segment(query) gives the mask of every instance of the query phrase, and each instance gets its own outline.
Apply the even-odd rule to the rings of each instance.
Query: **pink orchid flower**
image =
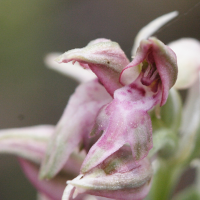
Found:
[[[57,59],[58,63],[77,63],[87,71],[93,71],[97,78],[80,85],[70,99],[69,103],[58,124],[55,132],[48,146],[47,153],[42,165],[40,176],[42,178],[50,178],[57,174],[67,160],[69,156],[77,146],[81,146],[88,153],[82,165],[81,172],[82,175],[74,179],[79,182],[87,177],[88,172],[95,176],[93,169],[99,168],[109,157],[114,155],[125,145],[129,144],[132,152],[132,162],[137,163],[144,162],[147,155],[152,146],[152,130],[150,117],[147,112],[157,105],[163,106],[167,99],[169,89],[174,85],[177,77],[177,72],[176,57],[173,51],[166,46],[160,41],[155,38],[151,38],[147,40],[142,40],[133,61],[130,63],[128,59],[118,44],[107,39],[98,39],[91,42],[85,47],[81,49],[75,49],[67,52]],[[102,191],[97,193],[85,190],[84,186],[80,184],[75,187],[84,189],[81,193],[86,193],[118,199],[127,199],[134,198],[129,194],[124,196],[122,190],[112,192],[111,196]],[[75,189],[70,182],[62,199],[71,199]],[[143,199],[146,195],[150,187],[144,187],[134,199]],[[169,21],[177,13],[171,13],[167,15]],[[164,16],[162,23],[166,22],[166,16]],[[112,177],[108,175],[108,180],[112,181]],[[129,173],[133,173],[134,170],[129,169]],[[133,184],[126,183],[134,188]],[[146,172],[150,169],[145,168]],[[111,188],[107,188],[106,192]],[[139,171],[138,167],[135,168]],[[97,182],[101,180],[97,179]]]
[[[83,49],[76,49],[69,51],[57,60],[59,64],[52,62],[58,54],[51,54],[46,59],[46,63],[50,68],[72,77],[79,82],[84,82],[79,86],[71,97],[67,106],[59,122],[48,146],[45,158],[43,162],[40,174],[40,178],[51,178],[56,174],[57,174],[67,160],[69,156],[77,146],[85,147],[87,153],[88,151],[88,144],[86,143],[90,142],[90,147],[101,136],[97,134],[96,138],[92,138],[88,141],[88,137],[93,128],[97,114],[101,108],[111,101],[115,91],[120,88],[133,82],[139,76],[143,59],[138,62],[134,68],[130,64],[128,69],[124,70],[124,69],[130,62],[118,44],[106,39],[98,39],[91,42]],[[138,34],[135,40],[132,55],[135,55],[135,50],[138,46],[140,41],[147,38],[163,25],[178,15],[179,14],[175,11],[160,17],[154,20],[142,29]],[[167,94],[171,83],[162,84],[163,90],[162,99],[163,105],[166,100]],[[142,47],[151,49],[150,46],[157,40],[152,38],[154,42],[148,41],[146,46],[143,41]],[[167,48],[163,44],[163,51],[169,52],[170,56],[174,57],[174,54]],[[165,69],[158,72],[161,73],[162,79],[165,77],[163,73],[167,73]],[[141,55],[145,60],[145,55],[138,53],[137,60]],[[152,145],[150,141],[148,144],[150,149]],[[98,75],[98,81],[94,80]],[[143,150],[143,156],[146,154]],[[147,86],[144,90],[148,90]]]
[[[134,58],[132,62],[128,64],[127,59],[123,52],[119,50],[119,46],[108,40],[100,40],[94,41],[82,49],[76,49],[65,53],[59,58],[59,62],[64,62],[77,61],[81,65],[89,67],[97,76],[100,83],[102,84],[113,99],[108,103],[104,105],[98,110],[95,122],[90,132],[90,136],[96,135],[100,137],[94,145],[90,149],[82,165],[81,172],[82,175],[69,183],[63,196],[63,200],[68,200],[72,199],[75,189],[72,185],[78,188],[79,193],[86,193],[122,200],[129,199],[133,199],[137,200],[142,199],[146,196],[149,190],[148,183],[151,176],[142,184],[137,185],[137,195],[133,191],[136,186],[136,182],[142,181],[142,178],[131,184],[128,178],[131,174],[135,174],[133,169],[137,169],[137,173],[141,178],[139,166],[128,170],[127,174],[123,172],[123,178],[121,178],[121,171],[117,171],[114,175],[116,182],[113,179],[112,175],[98,175],[99,171],[110,156],[114,156],[118,151],[123,150],[124,145],[129,145],[131,152],[132,162],[137,165],[144,167],[145,158],[152,147],[152,131],[151,120],[148,111],[157,105],[163,106],[167,99],[169,89],[174,85],[177,77],[177,70],[176,57],[173,51],[166,46],[160,41],[155,38],[151,38],[147,40],[142,40]],[[149,165],[141,174],[150,171]],[[108,186],[104,181],[108,178]],[[129,192],[124,192],[127,188],[129,188]],[[94,178],[95,180],[88,178],[88,176]],[[138,72],[136,78],[134,73]],[[131,76],[134,79],[131,81]],[[109,81],[112,83],[109,85]],[[127,163],[124,165],[127,167]],[[138,71],[133,70],[134,68]]]
[[[136,38],[133,50],[134,60],[130,62],[118,44],[107,39],[98,39],[91,42],[84,48],[71,50],[60,56],[57,60],[62,65],[57,70],[75,77],[78,81],[82,82],[71,97],[67,106],[59,122],[55,127],[44,125],[33,127],[3,130],[0,133],[1,153],[12,153],[20,157],[20,163],[25,173],[29,179],[38,190],[40,200],[57,200],[61,198],[65,185],[65,181],[73,178],[81,172],[79,176],[68,183],[63,195],[62,200],[68,200],[72,198],[86,200],[92,199],[99,200],[114,199],[125,200],[139,200],[145,198],[150,188],[152,175],[151,163],[146,156],[152,147],[152,130],[151,121],[148,111],[152,109],[157,105],[163,106],[167,99],[169,89],[174,85],[177,75],[176,57],[172,50],[154,37],[147,39],[150,35],[167,22],[176,16],[178,12],[172,12],[155,20],[141,30]],[[85,160],[73,153],[77,148],[84,149],[87,154]],[[75,67],[84,68],[81,75],[74,71]],[[67,62],[74,70],[66,70]],[[45,178],[50,180],[40,180]],[[40,173],[40,179],[37,178]]]

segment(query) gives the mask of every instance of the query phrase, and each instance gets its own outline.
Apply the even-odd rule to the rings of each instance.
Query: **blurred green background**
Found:
[[[175,40],[181,37],[193,37],[200,40],[200,4],[198,0],[168,0],[166,1],[156,0],[70,0],[72,1],[34,0],[28,1],[22,0],[1,0],[0,3],[0,128],[7,128],[27,126],[39,124],[56,124],[61,115],[70,95],[76,86],[76,82],[47,69],[43,62],[44,57],[47,53],[56,51],[61,52],[72,49],[85,46],[89,41],[99,37],[107,38],[118,42],[129,58],[134,38],[137,33],[142,27],[155,18],[166,13],[176,10],[180,11],[180,17],[172,23],[160,30],[156,35],[160,39],[165,43]],[[10,199],[21,200],[34,200],[36,197],[35,189],[31,186],[22,173],[16,158],[6,155],[0,155],[0,200],[6,200]]]

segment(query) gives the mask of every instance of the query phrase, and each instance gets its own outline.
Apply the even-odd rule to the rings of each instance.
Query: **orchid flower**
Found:
[[[83,146],[88,153],[83,163],[81,171],[82,175],[77,177],[75,180],[80,181],[84,179],[90,171],[92,176],[95,176],[93,170],[111,156],[111,157],[125,145],[129,143],[134,161],[142,162],[147,155],[152,146],[152,130],[150,117],[147,112],[157,105],[163,106],[167,99],[169,89],[174,85],[177,75],[176,57],[172,50],[155,38],[151,38],[147,40],[142,40],[133,61],[130,63],[118,44],[106,39],[98,39],[91,42],[84,48],[71,50],[60,56],[57,60],[60,63],[73,63],[78,62],[79,66],[94,72],[98,78],[89,82],[81,84],[72,97],[71,97],[68,105],[56,128],[56,131],[49,145],[40,174],[42,178],[50,178],[56,174],[60,170],[72,151],[79,145]],[[64,199],[71,199],[71,190],[74,191],[73,187],[69,186],[64,194]],[[96,136],[92,147],[88,149],[86,143],[92,139],[92,136]],[[99,194],[100,196],[116,198],[116,194],[110,196]],[[123,190],[121,196],[117,199],[122,199]],[[125,196],[126,200],[131,197]],[[90,133],[91,139],[88,139]],[[107,178],[111,181],[110,177]]]
[[[46,61],[51,68],[73,77],[81,83],[70,98],[67,106],[61,118],[56,126],[49,126],[45,125],[25,128],[2,130],[0,134],[1,153],[12,153],[20,157],[20,163],[26,175],[39,191],[38,200],[55,200],[60,199],[64,189],[63,200],[74,199],[85,199],[105,200],[109,198],[123,200],[139,200],[145,198],[149,191],[153,174],[151,164],[147,156],[153,145],[152,140],[152,128],[151,119],[148,112],[157,106],[162,106],[166,103],[169,90],[175,83],[177,76],[177,70],[176,57],[173,51],[159,40],[154,37],[148,38],[164,24],[176,16],[178,12],[172,12],[156,19],[140,31],[136,38],[133,51],[134,59],[130,62],[118,44],[110,40],[102,38],[91,41],[86,47],[68,51],[56,59],[59,64],[52,64],[51,60],[56,54],[47,57]],[[84,149],[87,154],[86,158],[77,159],[77,155],[73,153],[77,148]],[[64,191],[65,185],[64,181],[75,178],[68,185]],[[49,181],[40,179],[51,179]],[[78,70],[82,70],[81,75]]]
[[[139,113],[142,115],[138,119],[132,120],[132,123],[136,122],[140,124],[144,120],[147,127],[143,126],[144,135],[140,134],[140,139],[136,140],[131,140],[132,143],[136,143],[145,136],[145,140],[141,141],[142,147],[138,154],[136,147],[132,154],[139,155],[137,159],[145,157],[152,146],[151,133],[151,123],[147,112],[157,104],[163,105],[167,97],[168,91],[175,81],[177,70],[176,66],[171,70],[169,66],[176,65],[175,57],[174,53],[161,42],[154,38],[143,41],[137,55],[131,64],[128,59],[118,44],[107,39],[99,39],[92,41],[84,48],[71,50],[56,59],[61,64],[60,68],[58,64],[51,64],[52,57],[47,57],[46,61],[52,68],[61,72],[73,74],[76,80],[82,80],[85,82],[85,79],[80,79],[79,75],[76,76],[73,72],[73,67],[78,68],[83,67],[86,73],[92,71],[97,75],[98,79],[88,82],[81,84],[71,98],[59,122],[56,127],[56,130],[48,146],[45,158],[42,165],[40,176],[42,178],[51,178],[60,170],[74,148],[81,145],[86,146],[85,144],[90,133],[94,131],[95,117],[98,120],[97,114],[102,115],[106,104],[110,102],[111,109],[123,100],[120,96],[123,91],[127,90],[131,83],[143,88],[141,90],[144,91],[144,97],[145,101],[149,99],[150,104],[146,103],[141,113],[140,111],[141,101],[135,102],[143,97],[139,88],[129,88],[136,95],[133,97],[129,94],[128,98],[132,98],[132,104],[138,104],[138,109],[134,109],[133,113]],[[160,17],[146,26],[146,32],[154,30],[155,31],[165,23],[177,15],[177,12],[173,12]],[[155,71],[153,80],[148,83],[150,87],[144,85],[140,83],[141,75],[146,71],[147,80],[148,71],[150,76]],[[116,146],[109,152],[103,151],[108,156],[124,145],[128,139],[128,135],[119,145],[116,141]],[[151,52],[154,47],[156,63],[161,67],[156,71],[154,56]],[[144,29],[138,33],[138,38],[142,39],[141,35],[149,36],[149,33],[144,34]],[[118,142],[124,133],[119,131],[120,134],[117,140]],[[153,89],[154,77],[158,81]],[[170,73],[170,80],[166,78],[168,73]],[[87,159],[92,155],[90,150]],[[159,61],[159,51],[162,54]],[[165,70],[161,65],[167,65]],[[96,134],[97,139],[102,134]],[[157,94],[155,99],[150,97]],[[124,120],[132,113],[128,113]],[[72,66],[75,62],[77,66]],[[67,67],[72,68],[67,71]],[[92,79],[95,77],[89,75]],[[107,124],[101,124],[103,127]],[[147,56],[150,52],[151,56]],[[150,65],[148,69],[148,61]],[[64,72],[64,64],[66,69]],[[144,76],[143,82],[146,80]],[[102,107],[102,112],[99,111]],[[124,129],[127,129],[125,124]],[[87,147],[85,152],[88,152]],[[96,166],[98,163],[95,160]],[[148,129],[147,133],[144,132]],[[87,110],[84,112],[81,110]],[[132,130],[135,130],[132,126]],[[114,100],[112,101],[113,96]]]

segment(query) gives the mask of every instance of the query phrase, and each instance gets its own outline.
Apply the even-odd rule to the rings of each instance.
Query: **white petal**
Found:
[[[199,79],[198,77],[197,80],[189,89],[186,101],[183,112],[183,117],[181,129],[182,134],[190,136],[191,134],[195,134],[197,131],[199,127],[200,117],[200,72],[196,74],[199,75]]]
[[[161,16],[152,21],[140,30],[136,37],[134,41],[134,45],[131,54],[132,56],[135,55],[137,49],[141,40],[146,39],[154,33],[165,24],[169,21],[176,17],[178,14],[178,12],[176,11],[174,11],[167,14]]]
[[[55,61],[55,59],[61,55],[63,53],[50,53],[52,54],[48,54],[45,58],[45,63],[47,66],[47,67],[56,71],[69,77],[70,77],[79,82],[86,82],[96,78],[96,76],[91,70],[87,69],[82,69],[84,68],[80,66],[78,62],[72,64],[72,62],[68,63],[62,63],[60,64]]]
[[[183,112],[182,124],[180,128],[180,131],[182,135],[180,142],[179,148],[177,153],[176,156],[179,160],[179,162],[186,161],[184,160],[188,159],[194,149],[195,141],[197,137],[198,132],[200,123],[200,71],[199,73],[199,77],[195,83],[190,87],[185,104]]]
[[[65,189],[62,197],[62,200],[69,200],[73,199],[73,196],[75,188],[73,185],[69,184],[68,184]],[[72,180],[78,180],[82,178],[84,176],[81,174],[74,179]]]
[[[27,159],[32,161],[36,163],[40,163],[44,156],[46,148],[47,143],[52,134],[54,130],[54,126],[48,125],[40,125],[36,126],[19,128],[5,129],[0,130],[0,154],[4,153],[13,154]]]
[[[198,40],[191,38],[184,38],[171,42],[168,46],[174,51],[177,56],[178,68],[178,78],[174,86],[177,89],[185,89],[191,86],[196,81],[198,76],[198,72],[200,69],[200,43]]]

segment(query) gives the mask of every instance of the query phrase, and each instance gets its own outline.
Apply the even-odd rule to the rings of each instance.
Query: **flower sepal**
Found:
[[[135,162],[132,156],[130,146],[126,145],[120,149],[106,159],[100,164],[84,174],[79,175],[79,176],[71,181],[67,181],[68,185],[65,190],[62,200],[68,200],[72,199],[79,193],[85,193],[97,196],[107,197],[108,198],[120,200],[138,200],[142,199],[147,195],[150,188],[153,171],[152,170],[150,161],[146,158],[142,159],[141,161]]]

